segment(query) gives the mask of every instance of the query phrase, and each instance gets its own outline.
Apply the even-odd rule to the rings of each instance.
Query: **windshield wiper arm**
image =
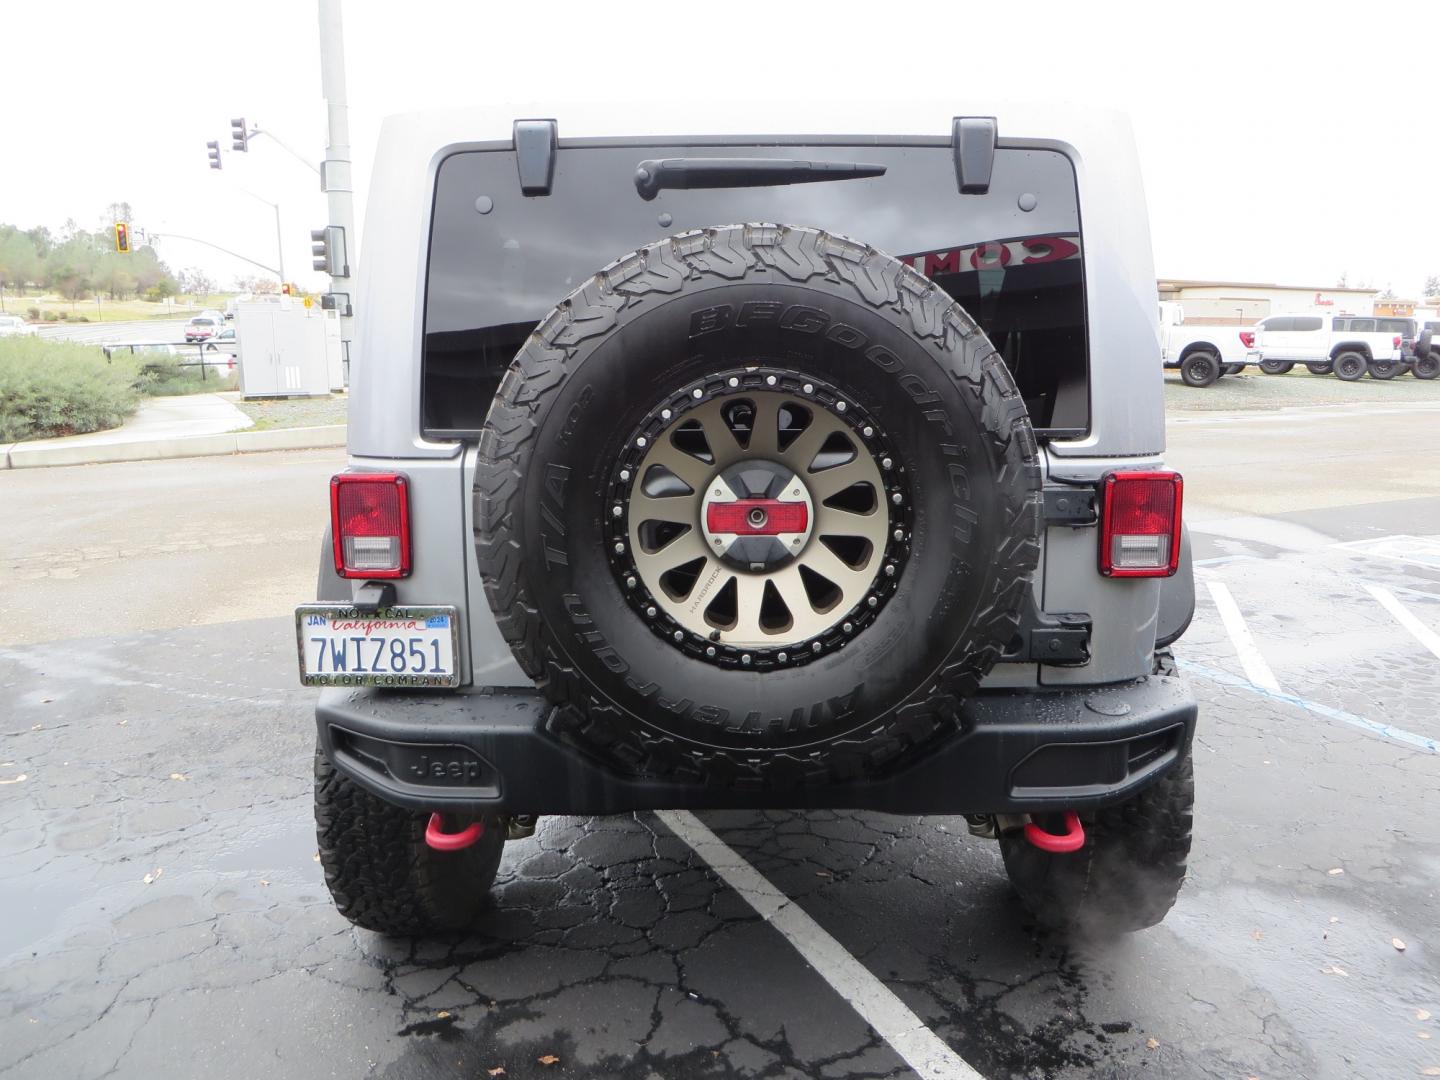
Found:
[[[772,186],[845,180],[880,176],[886,173],[885,165],[844,162],[757,158],[671,158],[640,161],[635,174],[635,186],[642,199],[652,200],[662,188],[685,189]]]

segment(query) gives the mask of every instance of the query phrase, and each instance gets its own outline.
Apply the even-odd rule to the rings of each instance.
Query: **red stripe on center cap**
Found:
[[[808,510],[804,502],[784,502],[772,499],[751,499],[732,502],[714,502],[707,507],[706,516],[707,530],[712,533],[745,535],[773,535],[804,532],[808,525]],[[763,520],[757,523],[751,519],[754,510],[763,514]]]

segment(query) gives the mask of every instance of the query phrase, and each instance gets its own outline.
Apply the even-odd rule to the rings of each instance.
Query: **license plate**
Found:
[[[400,606],[363,613],[352,607],[329,605],[306,605],[296,608],[296,623],[301,682],[309,686],[449,687],[458,686],[456,608],[449,606]]]

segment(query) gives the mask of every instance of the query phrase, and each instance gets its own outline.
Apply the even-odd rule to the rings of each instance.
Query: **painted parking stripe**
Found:
[[[793,947],[921,1077],[949,1080],[982,1080],[981,1075],[963,1060],[898,997],[825,930],[689,811],[658,811],[657,816],[674,833],[692,847],[720,878],[790,942]]]
[[[1213,578],[1205,581],[1223,624],[1235,648],[1249,682],[1259,687],[1275,693],[1281,692],[1279,684],[1256,644],[1234,599],[1228,588],[1222,581]]]
[[[1387,724],[1381,723],[1282,691],[1262,687],[1235,675],[1182,659],[1177,659],[1177,666],[1184,671],[1224,686],[1248,689],[1264,696],[1296,706],[1309,713],[1355,727],[1374,735],[1432,753],[1440,754],[1440,741]]]
[[[1436,657],[1440,659],[1440,637],[1408,610],[1390,590],[1377,585],[1365,584],[1364,588],[1373,597],[1407,630]]]

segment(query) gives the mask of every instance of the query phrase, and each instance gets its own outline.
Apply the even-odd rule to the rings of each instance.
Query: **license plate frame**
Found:
[[[302,686],[321,686],[412,688],[453,688],[460,684],[458,612],[454,605],[398,605],[370,612],[361,611],[352,605],[316,603],[295,607],[297,662]],[[343,627],[346,642],[361,638],[370,641],[405,640],[405,671],[375,671],[373,663],[365,664],[364,646],[355,646],[359,669],[352,668],[349,659],[352,651],[348,643],[343,650],[347,670],[307,670],[307,638],[322,637],[329,641],[341,637],[334,624],[338,621],[349,625]],[[410,651],[411,638],[435,644],[438,660],[444,660],[442,642],[448,643],[449,672],[442,670],[446,665],[438,662],[431,670],[412,671],[414,653]],[[390,646],[384,645],[377,659],[390,660]],[[447,619],[448,627],[432,625],[439,618]],[[314,631],[323,624],[328,632],[318,635]],[[419,627],[398,625],[419,622]],[[316,646],[322,657],[324,646]],[[419,633],[405,633],[412,629]]]

